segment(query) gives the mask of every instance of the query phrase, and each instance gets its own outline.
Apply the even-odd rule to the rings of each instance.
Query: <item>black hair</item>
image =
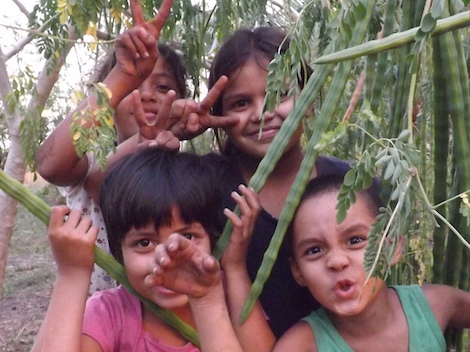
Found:
[[[133,227],[138,229],[152,223],[156,229],[163,225],[170,225],[172,217],[172,208],[178,206],[183,222],[200,222],[211,237],[211,244],[215,242],[215,237],[222,227],[225,218],[222,212],[220,184],[215,171],[205,158],[194,154],[182,153],[154,148],[147,148],[124,158],[111,167],[107,172],[100,191],[100,205],[108,235],[108,239],[111,253],[122,264],[122,252],[121,245],[126,235]]]
[[[293,248],[293,224],[297,215],[298,210],[305,201],[323,195],[333,192],[339,192],[344,180],[344,175],[326,175],[324,176],[320,176],[310,180],[305,189],[295,212],[288,230],[287,231],[287,236],[288,246],[291,256],[294,254],[292,252]],[[358,190],[356,194],[363,197],[367,204],[367,206],[371,213],[374,217],[379,214],[380,208],[384,206],[380,191],[380,184],[377,178],[374,179],[370,188]]]
[[[284,54],[289,49],[290,39],[288,35],[279,27],[259,27],[252,30],[245,28],[241,28],[235,31],[224,43],[217,52],[215,56],[210,70],[209,83],[209,90],[223,74],[230,79],[233,74],[250,60],[254,60],[261,68],[267,70],[264,60],[272,61],[276,53]],[[212,114],[222,116],[223,114],[223,92],[212,107]],[[299,83],[302,88],[313,71],[307,64],[299,79]],[[228,154],[230,147],[222,144],[220,134],[217,137],[218,142],[224,154]]]
[[[163,43],[158,43],[158,48],[160,56],[164,58],[170,69],[177,83],[178,89],[177,95],[178,93],[182,98],[186,98],[189,94],[186,82],[187,78],[187,70],[180,55],[172,48],[168,45]],[[91,83],[101,82],[106,78],[117,62],[115,51],[111,50],[104,56],[102,63],[98,66]]]

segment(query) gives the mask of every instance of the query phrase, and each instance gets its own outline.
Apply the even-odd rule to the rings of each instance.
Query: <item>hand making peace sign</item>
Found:
[[[164,0],[155,18],[147,22],[144,19],[141,5],[138,0],[131,0],[130,3],[134,23],[134,27],[121,34],[117,40],[115,45],[115,49],[117,62],[115,69],[131,79],[145,80],[151,72],[159,55],[157,44],[161,30],[170,12],[173,0]]]

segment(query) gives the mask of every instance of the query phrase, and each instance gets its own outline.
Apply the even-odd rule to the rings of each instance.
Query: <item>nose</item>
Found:
[[[141,97],[142,102],[155,102],[157,101],[156,94],[156,89],[146,82],[144,81],[139,88],[139,90]]]
[[[340,271],[345,269],[349,264],[349,260],[347,256],[343,251],[339,250],[335,250],[328,253],[327,265],[329,269],[336,271]]]
[[[257,104],[257,107],[251,117],[252,122],[258,122],[258,124],[261,120],[262,115],[263,117],[264,99]],[[276,114],[275,111],[265,111],[264,113],[264,117],[265,121],[268,121],[274,118]]]

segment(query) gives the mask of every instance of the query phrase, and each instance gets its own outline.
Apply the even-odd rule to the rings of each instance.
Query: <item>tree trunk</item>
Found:
[[[20,125],[25,116],[18,116],[17,109],[10,113],[7,108],[8,106],[6,97],[12,90],[6,67],[6,61],[4,55],[0,48],[0,93],[6,115],[10,138],[10,146],[5,164],[4,172],[11,177],[23,183],[26,170],[20,138]],[[8,196],[2,191],[0,191],[0,228],[0,299],[2,291],[5,275],[7,257],[9,245],[12,235],[17,213],[17,201]],[[70,46],[67,51],[62,57],[58,59],[54,68],[48,75],[47,72],[50,62],[46,62],[44,67],[38,78],[35,89],[36,89],[28,105],[25,115],[34,118],[40,116],[53,87],[58,79],[60,70],[65,60],[64,59],[72,47]]]

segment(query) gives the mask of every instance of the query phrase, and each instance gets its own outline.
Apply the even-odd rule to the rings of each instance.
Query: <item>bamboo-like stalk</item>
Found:
[[[410,64],[407,60],[411,50],[411,45],[408,44],[398,50],[399,60],[398,77],[393,94],[393,102],[391,108],[391,117],[387,133],[389,137],[396,137],[404,129],[409,127],[404,124],[404,119],[407,106],[407,99],[410,93],[412,79],[412,75],[410,71]],[[415,13],[417,4],[420,3],[424,6],[423,0],[418,0],[417,3],[413,2],[403,2],[403,17],[402,30],[415,26],[420,22],[415,19],[418,17]]]
[[[144,298],[137,293],[130,284],[125,273],[123,266],[119,263],[109,254],[95,245],[94,251],[95,255],[95,263],[105,270],[110,276],[121,284],[132,293],[138,297],[148,309],[155,313],[159,318],[179,331],[181,335],[196,346],[199,346],[199,339],[195,330],[189,325],[184,322],[172,312],[161,308],[154,303]],[[51,211],[50,207],[41,199],[32,193],[22,184],[8,175],[0,169],[0,187],[5,193],[19,202],[29,211],[40,219],[44,224],[48,225]]]
[[[373,113],[377,113],[378,108],[381,101],[382,94],[385,83],[385,78],[384,76],[386,71],[388,52],[382,52],[378,54],[376,71],[373,78],[374,80],[373,82],[370,103],[371,109]],[[389,36],[393,33],[395,13],[397,5],[397,1],[393,0],[388,0],[385,12],[383,29],[382,33],[382,37],[384,38]]]
[[[370,41],[366,43],[351,47],[347,49],[323,56],[314,61],[315,64],[327,64],[341,62],[341,61],[354,59],[359,57],[378,53],[383,51],[401,47],[414,41],[414,37],[420,27],[416,27],[405,31],[402,31],[384,38]],[[431,36],[439,36],[451,31],[469,26],[470,26],[470,11],[466,11],[437,21],[436,26]],[[407,2],[407,1],[404,2],[404,6]]]
[[[434,163],[434,186],[433,197],[436,204],[448,199],[447,183],[447,179],[449,148],[449,120],[446,101],[446,80],[444,76],[444,71],[440,69],[444,64],[441,55],[441,50],[438,38],[432,38],[433,67],[434,105],[433,127],[434,147],[432,151]],[[433,240],[434,238],[433,253],[433,283],[444,283],[445,272],[446,246],[447,228],[437,219],[439,226],[434,229]],[[447,216],[447,205],[443,205],[440,211],[442,215]]]

